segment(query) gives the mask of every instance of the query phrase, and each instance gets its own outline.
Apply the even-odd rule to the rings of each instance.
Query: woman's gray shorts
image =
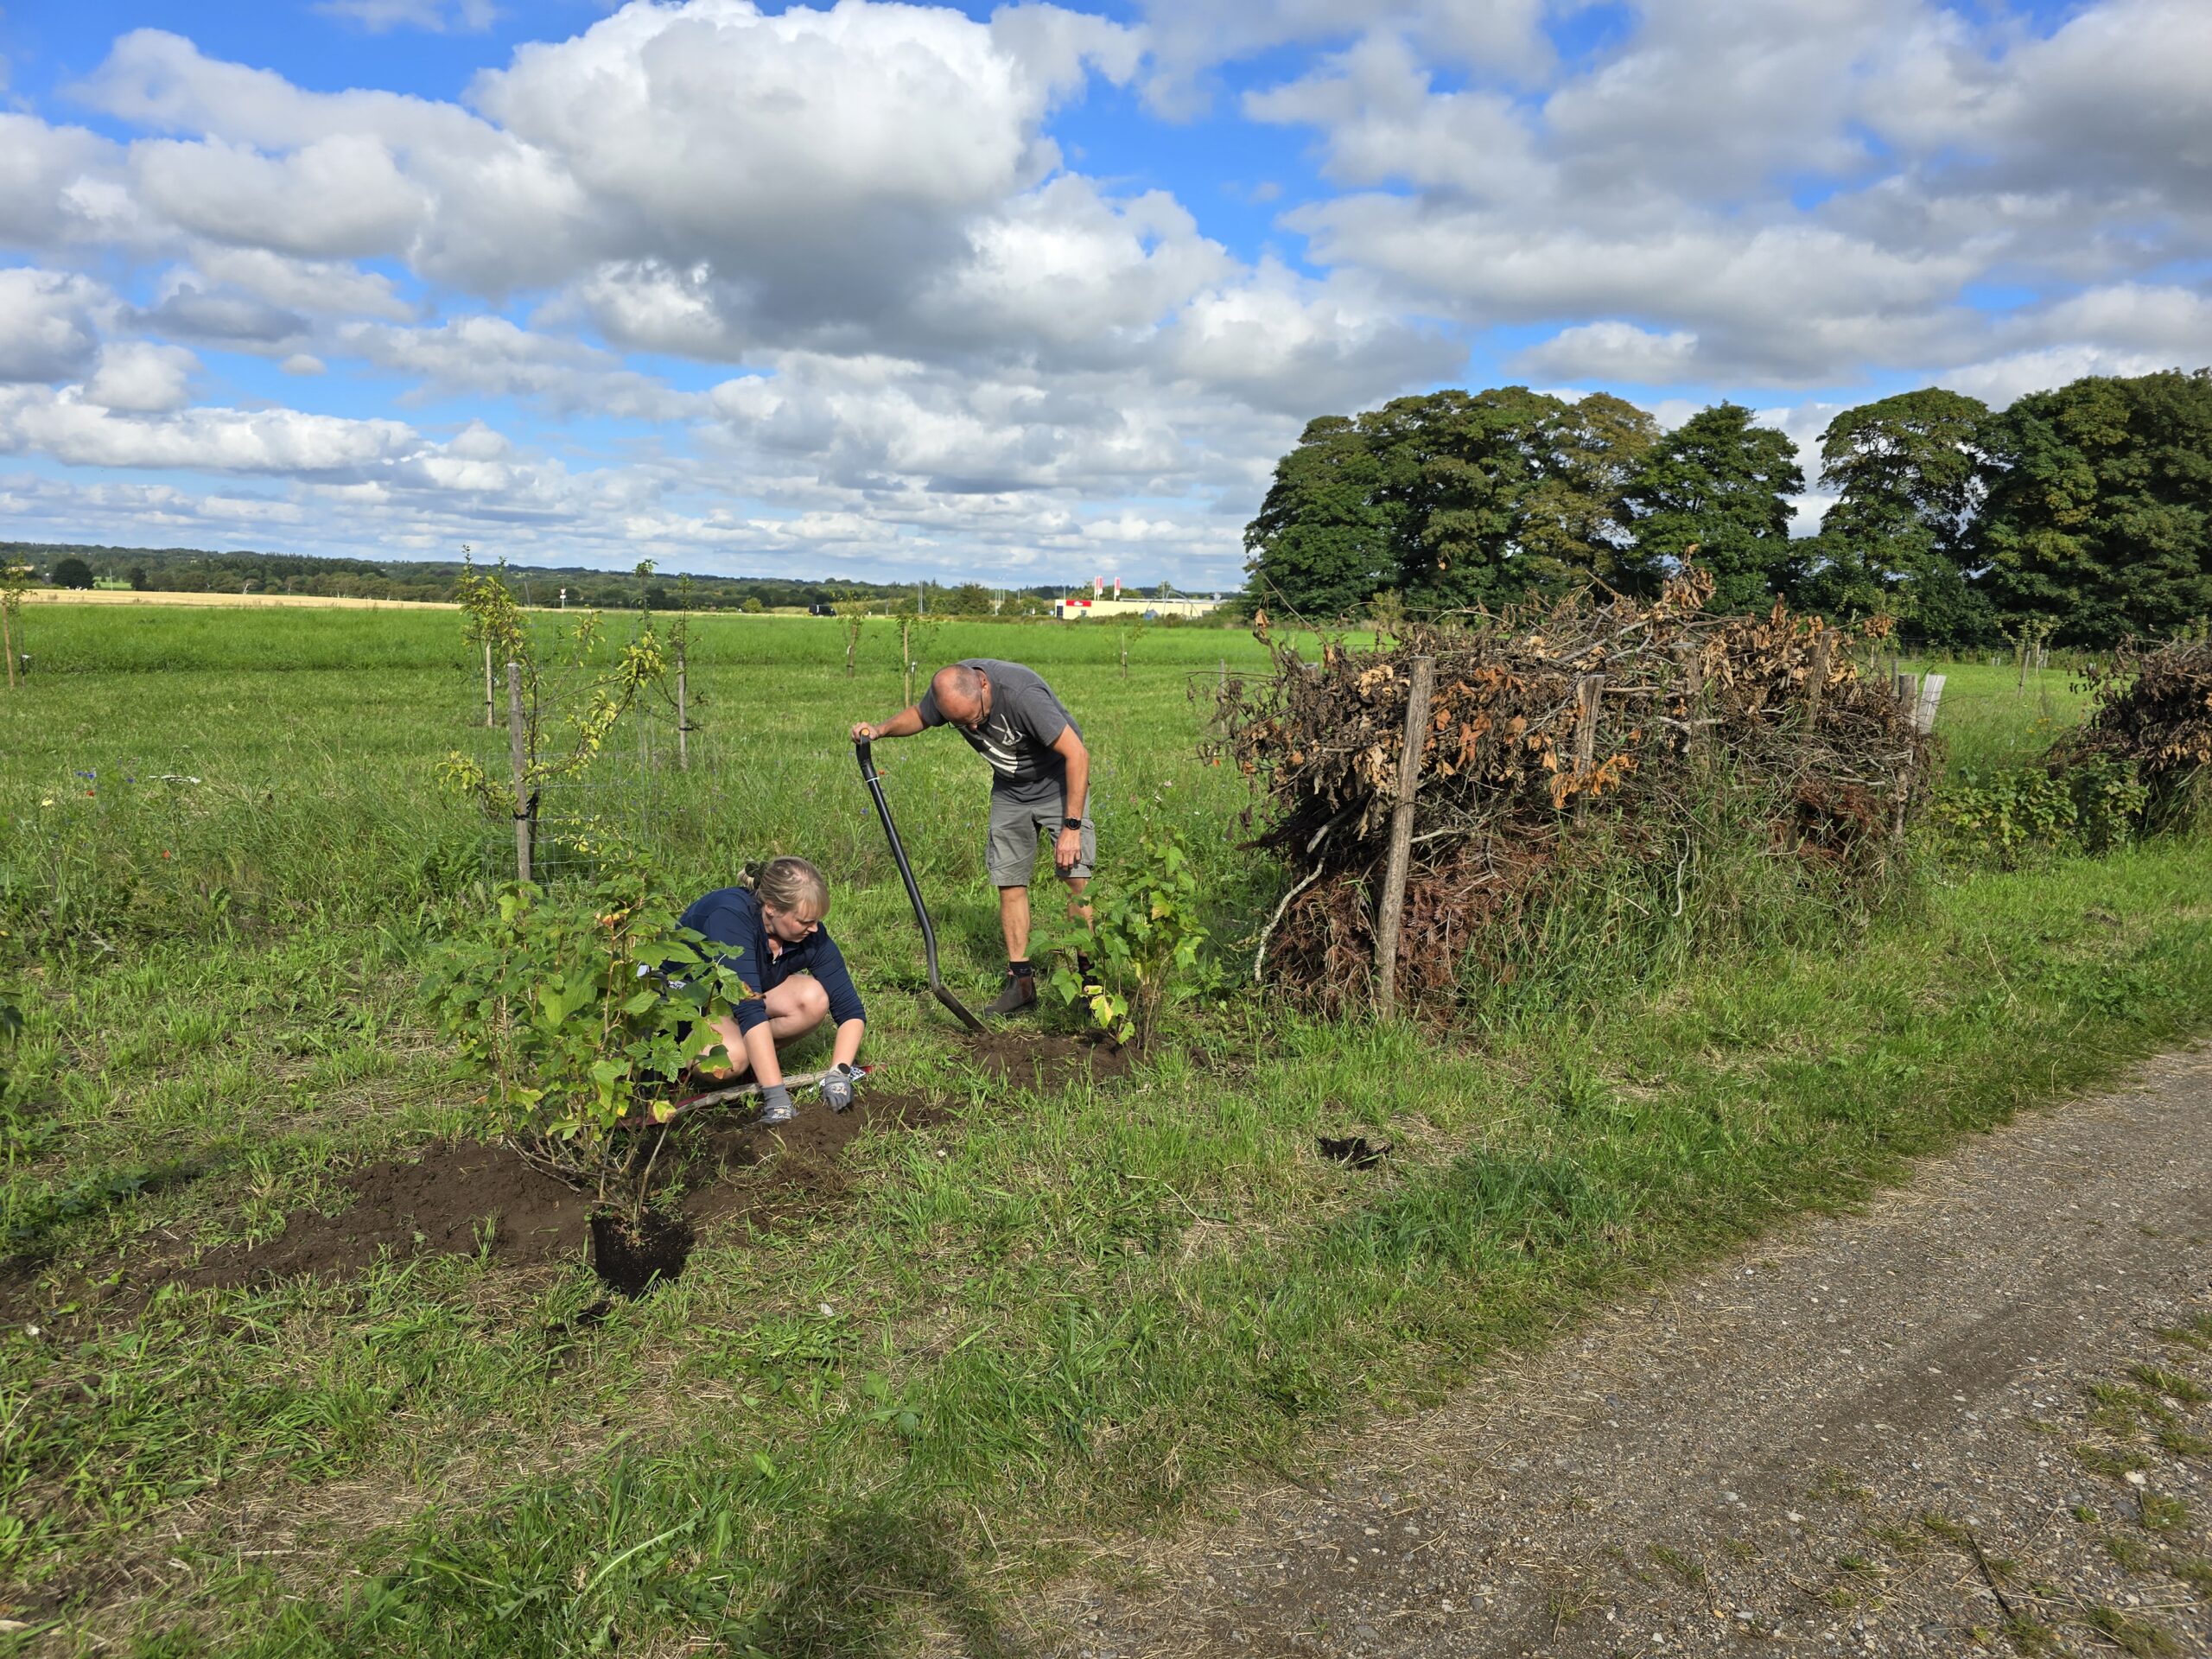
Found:
[[[1063,799],[1058,796],[1048,801],[1020,801],[995,789],[990,798],[986,868],[995,887],[1028,887],[1034,873],[1040,839],[1048,849],[1060,831]],[[1071,879],[1087,878],[1091,875],[1096,850],[1094,826],[1087,816],[1082,823],[1079,861],[1065,874]]]

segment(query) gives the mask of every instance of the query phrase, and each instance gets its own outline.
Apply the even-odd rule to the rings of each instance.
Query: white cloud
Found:
[[[100,288],[79,276],[27,268],[0,269],[0,382],[39,382],[70,378],[89,367],[98,349],[99,328],[93,313],[107,297]]]
[[[296,353],[285,358],[279,365],[280,370],[286,374],[296,376],[318,376],[327,372],[327,365],[320,359],[308,353]]]
[[[2110,348],[2094,345],[2070,345],[2011,353],[1994,359],[1943,370],[1933,377],[1936,384],[1979,398],[1999,410],[2026,392],[2056,386],[2085,376],[2127,376],[2146,374],[2177,365],[2168,355]]]
[[[416,308],[400,297],[391,277],[342,262],[300,260],[263,248],[202,245],[191,250],[190,268],[208,281],[251,295],[277,307],[315,314],[407,321],[414,319]]]
[[[479,32],[490,29],[500,14],[491,0],[455,0],[450,7],[440,0],[315,0],[314,11],[356,24],[368,33],[376,34],[405,27],[435,33]]]
[[[99,405],[71,391],[24,386],[0,395],[0,450],[41,454],[69,465],[299,475],[347,473],[398,459],[417,447],[416,434],[400,422],[356,420],[297,412],[200,407],[159,417],[144,417]]]
[[[163,413],[182,408],[190,399],[190,378],[200,365],[194,353],[183,347],[140,341],[110,341],[101,348],[96,370],[83,389],[85,400],[111,410],[137,413]]]
[[[676,391],[658,379],[626,369],[619,357],[572,339],[531,333],[501,317],[475,314],[430,327],[398,327],[379,323],[349,323],[335,332],[332,348],[414,378],[426,393],[468,393],[534,398],[568,412],[588,409],[605,416],[667,421],[703,412],[703,398]]]
[[[1626,321],[1609,320],[1564,328],[1548,340],[1519,353],[1510,367],[1515,373],[1646,385],[1678,384],[1694,378],[1698,337],[1686,329],[1662,332],[1640,328]]]

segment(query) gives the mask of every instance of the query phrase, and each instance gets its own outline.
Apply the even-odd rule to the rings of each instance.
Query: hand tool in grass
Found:
[[[705,1091],[681,1097],[674,1103],[669,1121],[696,1109],[759,1096],[762,1086],[753,1079],[723,1086],[709,1088]],[[825,1070],[785,1075],[782,1081],[788,1089],[817,1085],[828,1073]],[[634,1112],[622,1120],[623,1127],[637,1128],[647,1124],[651,1119]],[[872,1065],[856,1065],[853,1069],[855,1078],[866,1078],[877,1068]]]
[[[969,1010],[944,983],[940,976],[934,931],[897,830],[877,771],[873,765],[870,742],[855,739],[856,756],[861,776],[870,793],[923,938],[929,988],[937,999],[969,1029],[981,1033],[985,1028],[980,1019]]]

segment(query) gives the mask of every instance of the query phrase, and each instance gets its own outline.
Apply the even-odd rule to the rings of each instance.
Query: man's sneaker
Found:
[[[783,1101],[769,1103],[761,1109],[756,1122],[763,1125],[780,1125],[794,1121],[798,1115],[797,1107],[787,1099]]]
[[[1006,1017],[1034,1005],[1038,1001],[1034,976],[1008,973],[1005,986],[995,1000],[986,1007],[985,1013]]]

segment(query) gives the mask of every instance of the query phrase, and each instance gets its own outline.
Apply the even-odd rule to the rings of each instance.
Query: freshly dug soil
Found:
[[[1098,1033],[1043,1034],[1020,1030],[993,1030],[964,1037],[962,1046],[964,1056],[982,1071],[1014,1084],[1050,1091],[1085,1075],[1096,1082],[1126,1077],[1138,1055],[1134,1044],[1114,1044]]]
[[[514,1267],[579,1257],[591,1235],[594,1199],[531,1166],[507,1147],[445,1142],[415,1161],[391,1160],[366,1166],[345,1179],[355,1202],[334,1217],[309,1208],[292,1212],[281,1236],[258,1246],[228,1246],[209,1252],[193,1266],[162,1264],[132,1275],[141,1297],[166,1283],[196,1288],[271,1283],[304,1273],[341,1274],[366,1268],[384,1255],[476,1255],[487,1240],[490,1260]],[[664,1157],[684,1187],[685,1224],[696,1229],[743,1215],[757,1225],[809,1211],[846,1195],[850,1182],[836,1160],[867,1122],[913,1128],[944,1120],[944,1109],[916,1096],[864,1090],[852,1109],[840,1116],[810,1103],[792,1124],[765,1128],[728,1111],[684,1123]],[[733,1184],[729,1173],[763,1163],[773,1153],[777,1161],[759,1178]]]
[[[591,1232],[593,1198],[535,1169],[506,1147],[445,1142],[413,1159],[384,1160],[348,1173],[340,1184],[352,1200],[334,1217],[308,1207],[293,1211],[278,1237],[258,1245],[221,1246],[191,1262],[138,1257],[118,1278],[113,1259],[54,1273],[22,1262],[0,1268],[0,1319],[35,1317],[70,1300],[94,1321],[131,1315],[162,1286],[202,1288],[271,1284],[307,1273],[342,1277],[389,1256],[485,1254],[492,1262],[515,1268],[583,1257]],[[683,1222],[699,1234],[740,1221],[759,1234],[847,1198],[853,1179],[842,1154],[868,1123],[914,1129],[944,1121],[948,1106],[920,1096],[863,1086],[854,1109],[840,1116],[809,1099],[795,1122],[770,1129],[752,1122],[754,1103],[702,1110],[681,1121],[659,1164],[681,1191]],[[1134,1052],[1096,1038],[1013,1030],[991,1032],[969,1040],[965,1052],[985,1074],[1049,1090],[1082,1075],[1101,1082],[1127,1074]],[[730,1177],[769,1161],[769,1167],[741,1180]]]
[[[528,1165],[507,1147],[448,1142],[431,1148],[417,1161],[391,1160],[365,1166],[341,1183],[354,1202],[334,1217],[309,1208],[295,1211],[277,1238],[257,1246],[228,1246],[209,1252],[194,1266],[156,1272],[146,1288],[167,1283],[194,1288],[273,1282],[304,1273],[342,1272],[367,1266],[387,1249],[394,1255],[477,1254],[488,1236],[491,1260],[521,1265],[579,1252],[584,1245],[593,1200]]]

